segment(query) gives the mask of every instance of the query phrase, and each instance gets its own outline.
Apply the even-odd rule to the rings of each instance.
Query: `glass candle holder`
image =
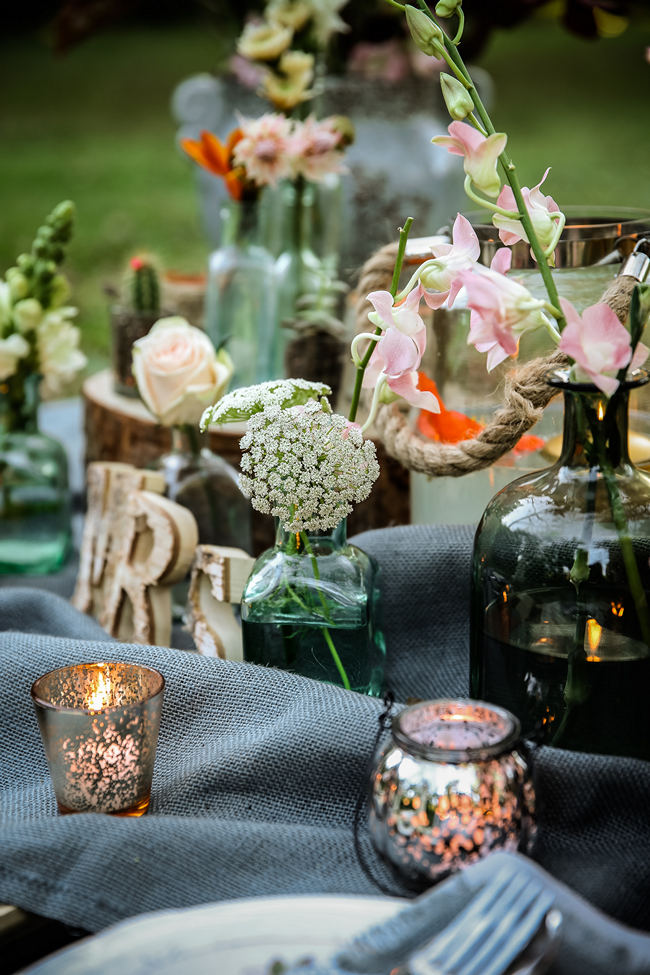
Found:
[[[31,692],[60,813],[99,812],[123,816],[142,816],[148,809],[165,683],[162,675],[156,670],[131,663],[99,662],[68,666],[46,673],[34,682]]]
[[[376,756],[371,782],[370,829],[375,848],[394,866],[402,878],[416,886],[427,886],[472,863],[495,849],[527,851],[534,835],[534,793],[529,766],[520,742],[520,724],[510,712],[477,700],[436,700],[417,704],[401,712],[392,722],[391,740]]]

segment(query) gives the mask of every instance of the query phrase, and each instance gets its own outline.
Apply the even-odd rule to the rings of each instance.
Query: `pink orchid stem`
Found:
[[[525,204],[516,172],[515,166],[505,150],[499,157],[504,174],[512,190],[518,210],[519,218],[525,231],[547,291],[550,303],[557,310],[560,306],[558,292],[542,246],[539,241]],[[476,111],[488,136],[496,132],[495,128],[487,112],[466,66],[457,49],[458,35],[452,41],[443,30],[446,55],[445,59],[460,81],[466,86],[472,97]],[[418,0],[419,7],[440,27],[430,10],[425,0]],[[567,322],[561,315],[558,319],[558,325],[561,332]]]
[[[382,329],[378,326],[374,333],[376,337],[369,345],[356,370],[355,384],[348,418],[349,422],[355,422],[364,375],[377,341],[382,334]],[[391,295],[394,301],[397,293],[407,240],[413,220],[412,216],[408,217],[402,229],[401,227],[397,254],[390,291]]]
[[[555,309],[559,309],[560,305],[558,292],[542,246],[539,241],[525,204],[516,172],[515,165],[505,150],[499,158],[505,176],[512,190],[519,213],[519,218],[525,231],[547,291],[550,303]],[[469,73],[454,43],[446,37],[445,48],[451,60],[464,76],[463,83],[466,84],[474,102],[475,108],[488,135],[496,131]],[[559,316],[558,321],[560,332],[566,324],[564,317]],[[431,14],[424,0],[418,0],[421,7]]]

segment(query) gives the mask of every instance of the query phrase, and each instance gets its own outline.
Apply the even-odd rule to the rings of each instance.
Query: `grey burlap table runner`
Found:
[[[382,703],[281,672],[217,661],[170,649],[97,642],[97,628],[49,593],[0,588],[0,627],[24,632],[0,632],[0,899],[92,931],[141,911],[185,906],[232,897],[305,892],[375,894],[379,889],[362,867],[355,851],[352,823],[357,796],[364,787]],[[150,813],[138,821],[94,815],[58,816],[29,695],[30,683],[41,673],[64,664],[93,659],[127,659],[155,666],[165,674],[167,686]],[[533,856],[545,869],[609,914],[639,929],[650,929],[650,857],[648,853],[650,763],[543,749],[535,754],[540,805],[539,836]],[[356,540],[382,564],[389,681],[398,699],[467,694],[467,611],[471,533],[470,529],[412,526],[367,533]],[[361,815],[360,848],[366,866],[383,887],[398,895],[407,893],[373,852]]]

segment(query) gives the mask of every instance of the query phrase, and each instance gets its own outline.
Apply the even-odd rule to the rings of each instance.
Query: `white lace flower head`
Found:
[[[368,495],[379,473],[374,444],[364,439],[359,428],[349,423],[343,416],[323,411],[320,403],[313,401],[286,409],[275,406],[253,415],[249,421],[248,431],[239,443],[243,451],[240,484],[243,492],[258,511],[276,516],[287,531],[326,531],[332,529],[351,512],[353,503],[364,500]]]
[[[236,389],[223,396],[219,402],[205,410],[201,419],[201,429],[205,430],[210,423],[221,424],[246,420],[255,414],[274,407],[283,408],[299,405],[331,395],[331,388],[326,384],[299,379],[270,380],[256,385]]]

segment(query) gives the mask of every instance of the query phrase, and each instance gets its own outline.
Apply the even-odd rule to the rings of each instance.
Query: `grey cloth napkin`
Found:
[[[55,636],[9,631],[0,634],[0,900],[94,931],[133,914],[244,896],[299,893],[411,894],[373,851],[362,810],[356,855],[352,823],[358,798],[365,790],[382,703],[279,671],[219,661],[169,649],[100,642],[87,620],[56,600],[39,626]],[[63,664],[106,658],[142,662],[163,671],[167,685],[150,812],[137,821],[90,814],[58,817],[28,689],[37,675]],[[569,753],[546,747],[535,752],[540,831],[533,855],[540,865],[609,915],[639,929],[650,929],[650,858],[647,853],[650,764],[639,761]],[[381,562],[389,680],[398,700],[467,694],[467,613],[471,535],[470,529],[410,526],[367,533],[355,540]],[[31,620],[28,599],[17,617],[15,589],[0,589],[0,621]],[[42,593],[33,593],[34,606],[44,606]]]

